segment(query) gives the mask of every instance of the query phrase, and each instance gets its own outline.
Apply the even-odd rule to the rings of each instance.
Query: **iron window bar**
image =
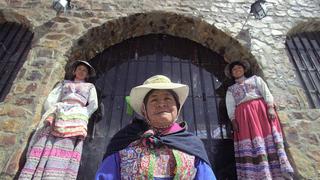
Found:
[[[311,51],[310,49],[315,49],[311,46],[305,46],[307,41],[303,40],[301,35],[298,35],[293,37],[288,37],[286,44],[288,48],[289,52],[298,72],[307,93],[308,98],[310,103],[313,108],[319,108],[320,106],[317,102],[320,102],[320,95],[319,93],[320,89],[318,89],[316,79],[317,77],[319,82],[320,77],[319,73],[319,69],[313,60],[309,53],[314,51],[316,50]],[[312,75],[312,73],[315,73],[315,79]]]

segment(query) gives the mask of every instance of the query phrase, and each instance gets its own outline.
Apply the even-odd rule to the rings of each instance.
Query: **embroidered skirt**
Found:
[[[80,163],[81,156],[83,145],[83,141],[76,137],[66,138],[56,137],[50,134],[51,128],[50,126],[40,129],[40,133],[38,132],[39,137],[35,142],[30,149],[30,153],[28,151],[26,163],[20,175],[19,179],[40,179],[38,180],[53,179],[60,180],[64,179],[69,180],[76,179]]]
[[[281,179],[290,178],[290,175],[294,172],[289,162],[284,148],[282,132],[278,117],[274,121],[269,121],[267,114],[267,106],[263,99],[256,99],[238,105],[236,109],[235,115],[237,123],[238,123],[239,131],[234,133],[234,143],[236,163],[236,167],[238,179],[255,179]]]
[[[33,136],[29,146],[26,163],[20,175],[19,179],[40,179],[38,180],[49,179],[60,180],[64,179],[69,180],[76,179],[78,174],[83,146],[83,140],[86,136],[88,114],[85,108],[75,104],[58,103],[52,111],[53,112],[46,112],[43,118],[44,126],[38,129]]]
[[[89,115],[86,107],[82,107],[82,106],[78,104],[58,103],[56,105],[56,109],[54,113],[55,118],[50,118],[50,116],[45,120],[53,127],[52,132],[52,134],[58,137],[73,137],[78,136],[84,139],[87,135],[87,126],[89,118]]]

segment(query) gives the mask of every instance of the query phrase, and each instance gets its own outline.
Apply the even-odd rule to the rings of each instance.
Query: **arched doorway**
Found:
[[[230,127],[227,118],[224,102],[225,93],[228,83],[223,73],[226,63],[221,56],[202,46],[192,41],[185,39],[162,34],[153,34],[130,39],[109,48],[95,57],[90,61],[97,71],[97,77],[95,84],[99,93],[99,98],[104,106],[103,116],[100,120],[92,118],[89,127],[91,136],[86,140],[80,169],[78,179],[92,179],[98,166],[101,161],[107,145],[112,136],[120,129],[129,123],[133,117],[126,113],[125,97],[130,93],[131,88],[142,83],[146,79],[151,76],[157,74],[163,74],[168,76],[175,82],[181,82],[190,85],[190,94],[183,108],[182,117],[188,124],[189,131],[193,132],[204,141],[207,151],[215,172],[219,179],[233,179],[235,176],[235,165],[233,155],[233,141],[231,140]]]

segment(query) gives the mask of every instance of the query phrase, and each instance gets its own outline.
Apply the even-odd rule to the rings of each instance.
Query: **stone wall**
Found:
[[[293,0],[289,1],[275,0],[270,0],[265,4],[269,7],[268,16],[261,20],[254,19],[253,16],[248,16],[251,3],[246,0],[218,0],[214,1],[198,0],[164,0],[160,1],[152,0],[95,0],[88,1],[82,0],[72,1],[73,9],[69,11],[58,15],[51,7],[51,1],[32,0],[0,0],[0,22],[11,21],[23,24],[35,33],[32,48],[5,101],[0,103],[0,179],[12,179],[17,173],[19,166],[23,162],[24,152],[30,135],[39,122],[43,103],[45,98],[55,83],[63,78],[66,63],[77,58],[90,59],[107,48],[128,38],[153,33],[164,33],[180,37],[184,37],[199,43],[226,57],[228,61],[237,58],[248,59],[254,68],[254,72],[263,76],[275,97],[288,146],[288,151],[295,169],[297,179],[320,179],[320,134],[318,130],[320,126],[320,110],[309,108],[303,88],[297,80],[293,65],[290,61],[285,49],[285,42],[286,36],[305,31],[320,31],[320,4],[310,0]],[[248,17],[247,23],[243,28],[244,21]]]

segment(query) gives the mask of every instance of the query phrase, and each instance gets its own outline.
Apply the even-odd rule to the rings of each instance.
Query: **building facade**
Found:
[[[11,67],[13,73],[5,80],[1,80],[3,85],[2,95],[3,99],[0,103],[0,179],[12,179],[16,177],[23,163],[26,149],[32,133],[37,127],[41,118],[43,102],[54,85],[64,77],[66,66],[68,62],[78,59],[93,61],[99,66],[97,58],[107,50],[125,42],[129,39],[153,35],[169,36],[175,38],[183,38],[193,42],[215,54],[212,61],[220,62],[220,71],[229,62],[234,59],[245,59],[249,61],[252,67],[252,73],[260,75],[267,83],[275,99],[282,126],[284,131],[288,154],[295,170],[295,179],[320,179],[320,102],[319,88],[320,76],[320,3],[312,0],[270,0],[265,3],[268,10],[267,16],[260,20],[255,18],[249,13],[251,4],[255,1],[237,0],[217,0],[213,1],[197,0],[165,0],[161,1],[149,0],[111,0],[71,1],[71,9],[58,13],[52,7],[52,1],[30,0],[16,0],[8,1],[0,0],[1,46],[1,57],[0,62],[3,69],[0,76],[6,76]],[[14,33],[11,39],[21,36],[19,43],[31,43],[21,50],[12,47],[12,52],[6,43],[10,37],[10,32]],[[12,59],[19,58],[20,65],[10,66],[10,61],[5,59],[6,55]],[[140,55],[133,50],[133,59]],[[12,32],[15,26],[19,29],[16,33]],[[116,65],[109,64],[108,68],[112,69]],[[221,77],[216,80],[222,82],[225,77]],[[18,58],[17,51],[22,53]],[[132,48],[139,49],[134,44]],[[198,64],[192,61],[193,66]],[[130,73],[124,69],[122,72]],[[9,45],[17,43],[13,41]]]

